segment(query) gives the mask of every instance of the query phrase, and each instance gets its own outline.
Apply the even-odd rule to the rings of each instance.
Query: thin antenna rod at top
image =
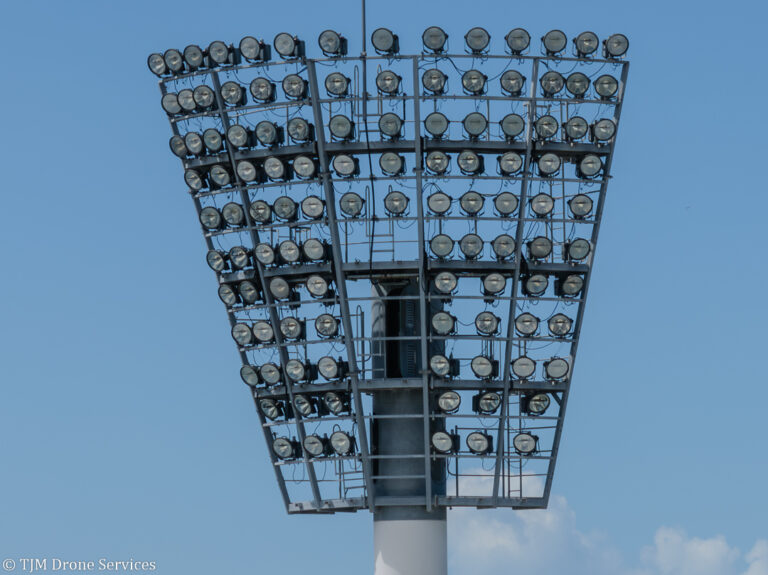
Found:
[[[366,0],[361,0],[362,6],[362,52],[361,54],[363,57],[366,56],[367,45],[366,24]]]

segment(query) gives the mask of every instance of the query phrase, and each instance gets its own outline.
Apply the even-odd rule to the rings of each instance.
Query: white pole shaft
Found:
[[[417,520],[379,520],[374,522],[375,575],[447,575],[447,520],[415,519]]]

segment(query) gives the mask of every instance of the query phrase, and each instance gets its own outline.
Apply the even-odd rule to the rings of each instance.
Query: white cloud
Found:
[[[705,538],[690,537],[681,529],[661,526],[655,533],[652,544],[640,549],[637,557],[623,557],[611,543],[607,535],[599,532],[584,532],[578,529],[574,511],[563,497],[553,495],[548,509],[526,511],[454,509],[449,515],[449,560],[451,572],[484,575],[512,572],[530,575],[647,575],[768,575],[768,540],[758,540],[747,554],[730,545],[722,535]]]

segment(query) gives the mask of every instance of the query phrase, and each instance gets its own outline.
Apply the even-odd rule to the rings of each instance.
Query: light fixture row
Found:
[[[445,431],[436,431],[431,438],[431,446],[434,452],[445,455],[458,453],[460,449],[460,440],[459,435]],[[482,431],[469,432],[466,438],[466,446],[471,453],[478,455],[487,455],[493,451],[493,437],[486,432]],[[518,455],[525,456],[533,455],[538,449],[538,437],[526,432],[518,433],[513,439],[512,445]]]

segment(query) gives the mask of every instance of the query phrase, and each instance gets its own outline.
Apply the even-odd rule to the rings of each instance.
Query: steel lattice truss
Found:
[[[218,225],[202,225],[208,251],[221,253],[225,268],[215,274],[229,321],[241,339],[238,349],[269,450],[280,490],[288,512],[327,512],[392,505],[546,508],[550,493],[616,138],[600,142],[588,133],[575,141],[565,136],[564,124],[576,115],[591,125],[605,117],[618,126],[629,63],[618,59],[492,54],[428,54],[259,61],[237,64],[230,63],[160,78],[163,97],[205,85],[212,90],[213,100],[195,99],[194,108],[168,115],[197,214],[212,206],[227,217]],[[413,497],[376,496],[375,463],[369,438],[374,390],[421,390],[423,418],[425,446],[409,457],[422,460],[427,493]],[[371,325],[375,306],[394,297],[418,303],[412,329],[394,337],[379,333]],[[414,375],[387,379],[378,366],[376,354],[392,340],[414,343]],[[341,429],[354,439],[350,454],[313,457],[300,446],[309,434],[323,438]],[[542,93],[542,77],[552,70],[566,78],[579,71],[593,82],[580,99],[563,89],[556,94]],[[223,148],[192,153],[179,144],[179,135],[194,145],[197,135],[212,129],[221,134]],[[458,452],[438,454],[429,442],[436,425],[460,436]],[[472,397],[490,390],[501,396],[501,407],[488,415],[474,411]],[[506,70],[517,70],[525,79],[524,92],[515,96],[501,91],[500,78]],[[472,431],[482,431],[492,439],[492,451],[482,454],[470,453],[463,441]],[[448,79],[444,94],[433,94],[424,88],[421,77],[429,69],[440,69]],[[329,120],[342,114],[354,123],[353,137],[341,141],[329,132]],[[480,95],[462,91],[462,75],[473,68],[488,78]],[[274,84],[275,100],[255,102],[248,86],[258,77]],[[424,119],[438,111],[450,120],[446,134],[437,139],[425,130]],[[429,479],[440,460],[448,467],[448,493],[433,494]],[[437,407],[436,396],[444,390],[455,390],[463,400],[457,412],[445,413]],[[475,111],[488,118],[488,129],[470,139],[461,121]],[[460,170],[456,159],[466,149],[481,156],[484,168],[478,174]],[[437,377],[430,366],[430,357],[439,352],[459,368],[452,376]],[[389,112],[403,120],[399,138],[383,137],[378,121]],[[287,130],[288,121],[302,117],[312,128],[307,142],[293,141]],[[619,87],[613,97],[597,97],[592,85],[603,74],[616,78]],[[397,92],[387,96],[377,89],[376,78],[386,69],[400,77]],[[522,431],[538,437],[537,450],[527,455],[516,451],[511,440]],[[455,320],[455,329],[441,336],[430,324],[436,310],[447,311]],[[287,99],[280,84],[291,73],[305,81],[304,95]],[[501,321],[492,335],[478,333],[474,318],[488,310]],[[481,354],[499,366],[489,378],[477,378],[470,361]],[[340,207],[340,199],[351,191],[365,200],[360,215],[350,216]],[[442,175],[428,168],[424,159],[435,150],[449,155],[449,169]],[[457,242],[448,257],[435,256],[430,240],[443,233]],[[343,97],[328,94],[326,78],[337,71],[350,81]],[[275,145],[261,145],[254,131],[263,120],[277,126]],[[510,114],[517,114],[525,125],[518,137],[505,136],[499,122]],[[402,173],[386,175],[381,166],[382,156],[392,151],[405,161]],[[359,166],[353,177],[340,177],[333,164],[340,155],[350,155]],[[295,456],[278,459],[271,445],[278,436],[296,442]],[[457,288],[448,294],[435,289],[435,276],[447,270],[458,278]],[[527,411],[528,398],[535,393],[546,393],[552,402],[542,415]],[[419,286],[413,294],[388,295],[379,286],[403,280]],[[459,241],[470,233],[484,240],[480,254],[465,257]],[[316,373],[319,359],[335,358],[342,372],[329,380]],[[518,332],[515,320],[527,312],[540,320],[537,330],[528,336]],[[501,173],[498,157],[512,151],[523,160],[514,174]],[[577,166],[588,155],[598,156],[603,167],[595,177],[586,177]],[[537,135],[536,120],[548,114],[560,125],[551,138]],[[385,199],[394,190],[407,197],[407,209],[399,215],[386,208]],[[320,335],[314,319],[329,313],[338,323],[335,336]],[[535,362],[534,374],[522,378],[512,371],[513,362],[524,355]],[[502,274],[506,285],[499,294],[484,292],[483,281],[490,273]],[[538,163],[549,152],[563,163],[553,176],[543,176]],[[589,241],[590,253],[578,261],[568,256],[568,249],[578,237]],[[572,322],[565,335],[550,334],[549,319],[563,313]],[[437,215],[427,199],[439,191],[451,198],[449,211]],[[232,146],[225,137],[234,124],[247,128],[247,145]],[[480,193],[482,208],[469,214],[459,201],[469,190]],[[337,392],[345,406],[337,415],[322,407],[325,392]],[[517,209],[502,215],[493,202],[503,193],[515,195]],[[565,377],[547,377],[545,368],[556,357],[568,362]],[[281,197],[295,201],[295,215],[277,217],[274,203]],[[297,158],[310,159],[315,175],[301,179],[292,168]],[[301,250],[310,239],[321,240],[323,256],[314,262]],[[320,276],[330,289],[318,298],[307,292],[307,280]],[[320,217],[307,217],[302,202],[312,195],[323,203]],[[505,235],[515,250],[507,257],[497,256],[492,240]],[[551,254],[533,257],[531,241],[544,237],[552,243]],[[585,215],[573,215],[570,199],[589,197],[592,209]],[[279,327],[288,316],[298,319],[299,337],[287,337]],[[563,281],[574,276],[583,279],[583,288],[572,295],[563,294]],[[278,369],[279,382],[267,384],[259,369],[270,362]],[[290,296],[279,300],[271,286],[276,277],[286,281]],[[307,374],[294,382],[286,365],[298,359]],[[307,417],[292,407],[298,397],[315,406]],[[263,399],[275,400],[277,418],[265,418]],[[273,158],[287,171],[284,178],[269,179],[264,169],[280,169]],[[265,262],[271,245],[275,262],[264,263],[254,255],[258,245]],[[240,245],[246,250],[243,260],[228,255]],[[258,324],[263,342],[245,332]],[[534,214],[532,201],[544,206],[545,215]]]

